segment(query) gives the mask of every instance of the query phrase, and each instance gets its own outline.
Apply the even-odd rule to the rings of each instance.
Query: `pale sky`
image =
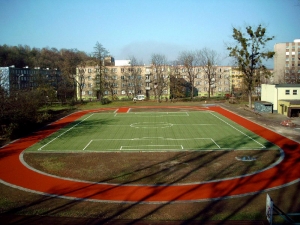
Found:
[[[181,51],[198,50],[205,47],[217,51],[220,55],[220,65],[226,65],[230,63],[225,44],[232,42],[232,27],[241,28],[249,25],[254,26],[261,24],[266,27],[269,36],[275,36],[274,40],[267,46],[272,51],[275,43],[290,42],[300,38],[300,0],[158,0],[0,0],[0,45],[26,45],[39,48],[47,47],[60,49],[65,48],[69,49],[74,48],[87,53],[92,53],[96,42],[100,43],[117,59],[127,59],[132,56],[148,64],[152,54],[165,54],[168,60],[176,60]],[[273,68],[273,59],[266,64]]]

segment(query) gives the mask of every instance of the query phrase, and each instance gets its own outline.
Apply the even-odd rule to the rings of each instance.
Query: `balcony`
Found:
[[[145,90],[151,90],[151,87],[145,87]]]
[[[150,83],[151,81],[151,79],[145,79],[146,84],[147,83]]]

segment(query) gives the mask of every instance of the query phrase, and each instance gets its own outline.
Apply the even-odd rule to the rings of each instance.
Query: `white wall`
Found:
[[[300,100],[300,84],[299,87],[279,87],[278,90],[278,100]],[[293,90],[296,90],[297,92],[297,94],[295,95],[293,94]],[[287,90],[289,90],[289,94],[287,96],[286,91]]]
[[[130,66],[130,60],[115,60],[115,66]]]
[[[261,100],[273,103],[273,110],[276,111],[277,111],[278,107],[278,100],[300,100],[300,85],[278,85],[262,84],[261,87]],[[293,90],[297,90],[297,94],[295,94],[294,95]],[[289,90],[289,94],[287,96],[286,91],[287,90]]]
[[[275,85],[266,84],[262,84],[261,87],[261,100],[264,101],[273,103],[273,109],[276,110],[277,110],[277,90],[275,86]]]

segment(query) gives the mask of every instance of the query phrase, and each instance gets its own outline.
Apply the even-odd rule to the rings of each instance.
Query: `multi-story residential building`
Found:
[[[294,42],[279,43],[275,44],[274,49],[275,53],[274,60],[274,82],[277,83],[289,83],[291,84],[296,83],[300,83],[300,39],[295,39]]]
[[[240,69],[236,67],[231,67],[230,72],[231,93],[233,94],[237,94],[242,92],[244,88],[243,75],[242,71],[238,70]]]
[[[213,66],[213,70],[210,72],[210,76],[205,69],[205,67],[198,66],[193,69],[197,71],[195,74],[194,86],[196,90],[196,96],[205,97],[209,96],[208,95],[209,88],[210,90],[210,96],[223,96],[226,94],[230,93],[231,86],[230,83],[230,75],[231,67],[227,66]],[[182,70],[182,78],[186,80],[187,78],[187,72],[185,68],[181,66],[180,70]],[[209,75],[210,77],[210,82],[209,79]]]
[[[156,98],[158,86],[161,86],[161,98],[168,98],[189,96],[191,84],[188,78],[188,71],[182,66],[178,66],[174,67],[169,65],[163,66],[158,68],[152,65],[131,65],[129,60],[105,60],[108,61],[114,62],[114,64],[106,65],[104,71],[104,92],[104,96],[111,98],[116,98],[120,99],[125,98],[132,98],[136,95],[141,94],[145,95],[147,98],[152,99]],[[214,66],[214,70],[210,78],[210,90],[211,96],[223,96],[226,94],[230,93],[231,87],[230,74],[231,76],[231,66]],[[77,79],[82,81],[82,99],[91,99],[96,98],[97,94],[96,82],[96,78],[99,71],[97,66],[89,66],[84,68],[84,79]],[[209,84],[208,76],[204,67],[194,67],[194,96],[208,96]],[[77,94],[80,98],[80,89],[78,85]],[[77,68],[77,77],[80,77],[79,72],[80,68]],[[174,89],[178,90],[176,94],[174,93]],[[163,85],[160,84],[161,81]]]
[[[23,68],[16,68],[13,66],[8,67],[0,67],[0,86],[10,91],[17,90],[34,89],[42,85],[42,84],[46,84],[53,87],[57,90],[59,84],[61,80],[61,73],[57,70],[36,68],[32,69],[27,67]]]

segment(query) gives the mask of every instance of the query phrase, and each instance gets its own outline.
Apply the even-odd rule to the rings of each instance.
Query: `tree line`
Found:
[[[56,68],[62,70],[67,66],[65,65],[72,63],[76,63],[82,60],[89,60],[91,57],[86,53],[82,51],[75,49],[60,49],[45,47],[47,48],[32,48],[26,45],[11,46],[5,45],[0,45],[0,64],[2,67],[15,65],[15,67],[20,68],[27,67],[32,68],[36,67],[45,68]]]

